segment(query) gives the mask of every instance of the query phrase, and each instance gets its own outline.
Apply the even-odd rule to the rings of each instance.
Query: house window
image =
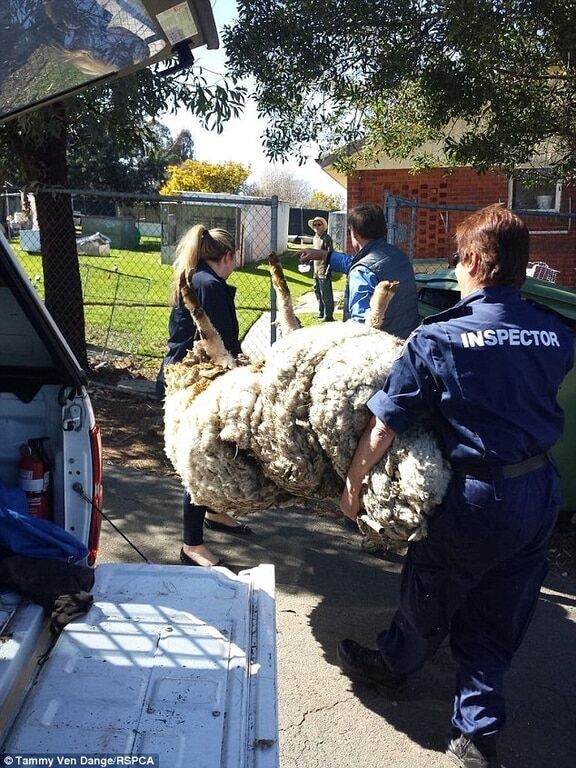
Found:
[[[510,180],[510,189],[511,207],[515,209],[548,211],[558,211],[560,206],[560,200],[561,184],[553,177],[548,169],[541,168],[519,171],[515,177]]]

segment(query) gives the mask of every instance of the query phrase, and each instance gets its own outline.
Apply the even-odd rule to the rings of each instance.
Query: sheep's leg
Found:
[[[280,260],[276,253],[271,253],[268,257],[270,272],[273,286],[275,290],[278,301],[278,322],[283,335],[298,329],[301,325],[294,311],[290,294]]]
[[[392,281],[382,280],[376,287],[370,301],[370,308],[368,318],[369,325],[376,329],[380,329],[382,325],[389,303],[396,292],[400,284],[398,281]]]
[[[196,326],[204,342],[204,348],[211,361],[216,364],[225,368],[232,368],[236,367],[237,363],[235,359],[225,347],[220,335],[214,326],[200,303],[196,292],[192,284],[188,284],[183,275],[180,281],[180,291],[183,301],[193,318]]]

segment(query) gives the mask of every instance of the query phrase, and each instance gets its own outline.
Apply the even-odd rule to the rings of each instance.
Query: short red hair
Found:
[[[456,231],[457,246],[462,264],[467,262],[467,252],[474,252],[480,259],[478,277],[485,285],[505,285],[520,288],[526,279],[526,270],[529,258],[529,233],[525,222],[516,214],[502,204],[494,204],[473,213],[459,224]]]

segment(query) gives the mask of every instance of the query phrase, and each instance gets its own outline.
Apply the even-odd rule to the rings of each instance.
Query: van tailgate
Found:
[[[141,564],[104,564],[97,567],[93,605],[86,617],[67,626],[40,672],[2,749],[3,753],[27,753],[86,755],[158,755],[162,766],[206,768],[274,767],[278,765],[278,740],[274,592],[274,573],[272,565],[261,565],[236,575],[224,568],[209,569]]]

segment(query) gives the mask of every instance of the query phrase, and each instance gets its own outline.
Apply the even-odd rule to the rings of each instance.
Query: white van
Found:
[[[262,565],[236,575],[224,568],[203,569],[163,565],[97,564],[103,484],[100,432],[85,386],[85,374],[21,268],[5,237],[0,234],[0,484],[15,487],[22,469],[22,446],[42,439],[49,459],[49,484],[43,487],[47,497],[43,512],[52,522],[75,536],[89,551],[80,564],[96,567],[92,606],[87,613],[67,625],[57,639],[51,636],[44,608],[0,586],[0,758],[4,765],[143,765],[207,768],[278,767],[274,579],[273,566]],[[117,38],[119,25],[128,30],[134,53],[143,50],[134,36],[141,35],[150,56],[133,55],[131,63],[109,74],[114,78],[176,53],[181,66],[190,61],[190,47],[217,47],[218,41],[209,0],[121,0],[92,0],[99,20],[110,18],[110,29]],[[38,39],[72,3],[52,4],[49,17],[39,3],[30,5],[26,23],[38,13]],[[4,105],[0,91],[0,122],[35,107],[19,88]],[[51,90],[40,100],[44,103],[90,85],[85,74],[72,87],[46,79]],[[5,3],[0,9],[0,38],[18,25],[10,16],[17,4]],[[16,50],[4,40],[2,73],[18,76],[17,68],[10,69],[6,51]],[[89,19],[79,2],[74,25]]]
[[[86,377],[19,264],[4,236],[0,234],[0,378],[0,421],[2,438],[0,442],[0,481],[6,485],[17,485],[20,461],[20,448],[30,440],[46,437],[46,448],[51,458],[50,479],[51,490],[49,517],[83,542],[89,549],[88,564],[93,565],[96,559],[100,529],[100,517],[98,510],[102,503],[102,467],[100,435],[85,387]]]

